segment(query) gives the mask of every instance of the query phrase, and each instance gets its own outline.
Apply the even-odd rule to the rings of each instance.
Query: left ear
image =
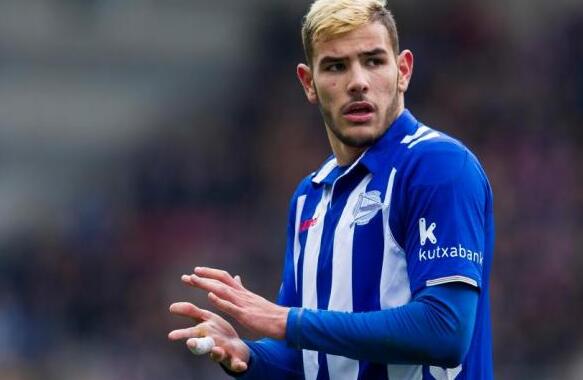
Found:
[[[313,74],[311,69],[307,64],[300,63],[297,67],[297,76],[305,92],[307,98],[310,103],[314,104],[318,104],[318,99],[313,78]]]
[[[409,50],[403,50],[397,58],[397,64],[399,72],[399,77],[398,88],[400,92],[406,92],[408,88],[409,84],[413,71],[414,60],[413,53]]]

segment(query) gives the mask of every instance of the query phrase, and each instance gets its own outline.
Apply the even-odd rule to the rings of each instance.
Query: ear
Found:
[[[406,92],[408,88],[411,77],[413,72],[414,60],[413,53],[409,50],[403,50],[397,58],[397,64],[399,72],[399,77],[398,88],[400,92]]]
[[[301,63],[297,65],[297,76],[305,92],[307,98],[309,102],[313,104],[317,104],[318,100],[313,78],[313,74],[312,71],[308,65]]]

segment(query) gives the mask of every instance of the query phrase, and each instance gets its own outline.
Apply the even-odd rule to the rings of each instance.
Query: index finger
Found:
[[[196,322],[200,322],[208,320],[212,317],[213,314],[207,310],[201,309],[190,303],[186,302],[178,302],[170,305],[169,310],[172,314],[190,318],[195,320]]]
[[[197,275],[201,277],[212,279],[219,281],[229,286],[239,290],[244,289],[241,283],[234,278],[226,271],[213,268],[205,267],[195,267],[193,272]]]

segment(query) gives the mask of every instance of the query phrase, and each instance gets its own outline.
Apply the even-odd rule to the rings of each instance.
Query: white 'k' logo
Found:
[[[421,218],[420,217],[419,222],[420,243],[423,247],[426,243],[427,239],[429,239],[432,244],[436,244],[437,240],[433,232],[434,231],[436,227],[436,223],[434,221],[427,229],[426,225],[426,221],[425,218]]]

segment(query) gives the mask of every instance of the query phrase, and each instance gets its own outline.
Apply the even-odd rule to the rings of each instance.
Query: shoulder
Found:
[[[430,130],[434,137],[420,142],[414,145],[409,144],[404,150],[402,164],[402,172],[404,179],[406,179],[410,186],[439,185],[458,180],[468,179],[468,177],[479,179],[480,182],[486,180],[483,170],[476,156],[461,142],[440,131],[434,130]]]
[[[291,206],[297,202],[298,198],[307,194],[311,185],[315,172],[313,172],[306,176],[298,183],[290,200],[290,206]]]

